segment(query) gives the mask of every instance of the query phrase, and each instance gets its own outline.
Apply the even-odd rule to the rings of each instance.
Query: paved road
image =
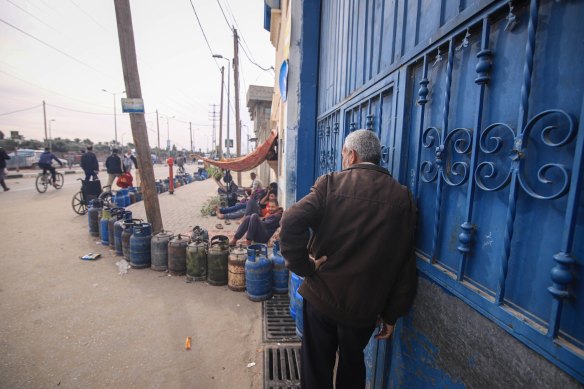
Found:
[[[65,175],[65,186],[60,190],[50,189],[44,194],[36,193],[33,177],[7,180],[12,191],[0,193],[0,267],[0,388],[58,387],[223,388],[258,388],[262,386],[261,306],[248,300],[245,295],[203,283],[185,283],[185,277],[174,277],[147,269],[130,271],[127,275],[119,276],[116,264],[119,258],[87,233],[87,218],[73,213],[70,203],[72,197],[79,189],[76,179],[81,175]],[[209,180],[178,188],[174,195],[163,194],[159,197],[166,229],[189,229],[184,224],[215,225],[217,219],[200,217],[200,205],[215,189],[213,181]],[[94,262],[81,261],[77,257],[90,252],[101,252],[102,258]],[[184,351],[184,343],[187,336],[192,336],[192,351]],[[143,212],[143,203],[131,206],[136,214]],[[255,366],[248,368],[247,364],[256,362]]]

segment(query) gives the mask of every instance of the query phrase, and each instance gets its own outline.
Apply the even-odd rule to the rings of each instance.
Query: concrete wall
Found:
[[[510,335],[499,326],[424,276],[419,277],[419,290],[412,310],[409,315],[398,322],[391,351],[391,362],[386,363],[387,383],[384,387],[397,388],[430,387],[501,388],[583,388],[578,382],[541,356]]]

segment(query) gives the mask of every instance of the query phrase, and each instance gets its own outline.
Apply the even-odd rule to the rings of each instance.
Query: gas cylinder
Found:
[[[298,293],[298,289],[294,292],[295,294],[295,315],[296,333],[299,338],[302,339],[303,333],[303,297]]]
[[[121,189],[117,191],[115,195],[112,199],[112,203],[115,204],[116,207],[125,207],[125,200],[124,195],[122,191],[122,189]]]
[[[130,261],[130,239],[133,233],[133,229],[134,225],[138,225],[142,223],[142,219],[133,219],[129,220],[125,220],[123,223],[123,230],[121,235],[122,247],[123,256],[125,260]]]
[[[150,223],[140,223],[134,225],[132,234],[130,238],[130,265],[134,268],[143,268],[150,267],[151,263],[151,235],[152,231]]]
[[[89,231],[91,236],[99,236],[99,224],[100,226],[99,218],[99,214],[103,206],[102,201],[98,199],[94,199],[90,201],[90,207],[88,211],[88,217]]]
[[[114,223],[114,230],[115,254],[119,256],[123,256],[122,240],[122,236],[124,221],[132,219],[132,211],[123,211],[120,218]]]
[[[185,275],[186,271],[186,248],[188,244],[188,240],[180,234],[173,239],[171,239],[168,245],[168,268],[169,272],[173,275],[180,276]]]
[[[123,217],[124,208],[112,208],[111,211],[111,216],[108,222],[108,237],[109,245],[111,249],[115,249],[115,232],[114,227],[115,223]]]
[[[198,238],[189,243],[186,249],[186,265],[187,267],[186,276],[188,280],[203,281],[207,279],[207,265],[208,245],[208,241]]]
[[[296,299],[296,292],[302,283],[303,281],[303,277],[299,276],[292,272],[290,272],[289,291],[289,297],[290,301],[289,308],[291,317],[295,319],[296,313],[296,308],[297,304]]]
[[[192,242],[198,239],[203,240],[208,242],[209,238],[207,230],[199,226],[195,226],[192,230],[191,236],[190,237]]]
[[[137,203],[136,202],[136,193],[131,191],[128,192],[130,203],[131,204]]]
[[[167,231],[162,230],[161,232],[153,236],[151,242],[151,269],[158,271],[166,271],[168,268],[168,245],[171,239],[174,237],[172,233]]]
[[[100,220],[100,233],[101,241],[102,245],[108,246],[109,244],[108,222],[111,217],[111,208],[107,207],[106,207],[102,209],[102,216]]]
[[[247,259],[245,265],[246,286],[248,298],[253,301],[262,301],[271,298],[273,294],[272,287],[272,263],[267,257],[267,245],[263,244],[254,244],[247,247]]]
[[[283,294],[288,293],[288,281],[289,273],[285,266],[285,261],[280,252],[279,241],[275,241],[270,259],[273,265],[273,289],[274,293]]]
[[[208,274],[207,279],[209,284],[217,286],[226,285],[228,280],[228,268],[229,246],[228,237],[223,235],[216,235],[211,240],[207,258],[208,270]]]
[[[232,249],[229,256],[228,267],[228,288],[233,291],[237,291],[240,292],[245,291],[246,287],[245,270],[245,265],[247,257],[247,250],[240,245],[239,247]]]

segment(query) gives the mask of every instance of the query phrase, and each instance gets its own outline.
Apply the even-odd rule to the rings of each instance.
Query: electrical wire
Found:
[[[1,22],[9,26],[25,35],[26,35],[44,45],[52,49],[82,65],[87,67],[113,80],[117,80],[115,78],[86,63],[67,53],[48,43],[21,29],[6,21],[0,18],[0,22]]]
[[[73,112],[87,114],[98,115],[113,116],[113,113],[100,113],[94,112],[82,111],[57,105],[53,104],[46,103],[46,105],[52,107],[61,109]]]
[[[103,26],[94,18],[76,3],[72,0],[69,1],[77,8],[86,16],[90,19],[98,26],[103,30],[107,32],[110,32]]]
[[[196,18],[199,26],[201,30],[202,34],[212,56],[214,55],[214,53],[211,47],[204,30],[201,23],[198,15],[195,8],[193,3],[192,0],[189,0]],[[219,66],[215,58],[214,59],[217,66],[218,68]]]
[[[220,0],[217,0],[217,3],[229,28],[233,33],[233,28],[230,24],[225,13],[221,4],[219,1]]]
[[[0,73],[2,73],[8,76],[25,83],[33,86],[39,89],[47,91],[56,95],[58,95],[66,98],[72,100],[83,103],[84,104],[93,106],[101,108],[110,108],[108,107],[91,103],[86,101],[71,97],[56,91],[46,88],[34,83],[24,79],[16,76],[5,71],[0,69]]]
[[[9,112],[3,113],[0,114],[0,116],[4,116],[16,113],[27,111],[38,108],[42,106],[42,104],[39,104],[34,106],[22,109]]]
[[[51,29],[52,30],[58,33],[62,33],[56,29],[39,18],[28,11],[17,4],[10,0],[6,0],[7,2],[11,4],[15,7],[19,9],[23,12],[27,14],[40,22]]]

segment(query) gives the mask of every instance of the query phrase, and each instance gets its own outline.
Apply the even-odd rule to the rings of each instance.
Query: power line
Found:
[[[72,0],[69,1],[76,7],[84,14],[90,19],[98,26],[103,30],[107,32],[109,32],[106,28],[102,26],[99,22],[83,9],[76,3]]]
[[[233,31],[232,26],[230,24],[224,11],[223,8],[220,3],[219,0],[217,0],[217,4],[218,4],[222,14],[230,30]]]
[[[84,104],[90,105],[96,107],[109,109],[111,107],[108,107],[91,103],[83,100],[71,97],[66,95],[44,87],[24,79],[16,76],[0,69],[0,73],[2,73],[8,76],[25,83],[31,85],[35,87],[66,98],[72,100],[80,102]]]
[[[42,104],[41,104],[22,109],[9,112],[3,113],[0,114],[0,116],[4,116],[16,113],[27,111],[38,108],[42,106]]]
[[[206,35],[199,18],[193,3],[192,0],[189,0],[192,7],[193,11],[195,15],[199,26],[201,30],[202,34],[212,56],[214,55],[214,53],[210,45]],[[219,66],[217,63],[216,58],[215,60],[216,66],[219,67]]]
[[[258,64],[250,58],[249,54],[247,52],[241,43],[238,43],[239,45],[242,49],[247,58],[251,63],[259,68],[264,71],[274,71],[273,67],[265,68]]]
[[[63,107],[58,105],[46,103],[47,106],[51,106],[52,107],[61,109],[78,113],[88,114],[97,115],[102,115],[113,116],[113,114],[111,113],[103,113],[91,112],[76,110],[71,108]]]
[[[50,48],[71,59],[111,79],[116,80],[113,77],[88,64],[65,52],[46,42],[21,29],[2,19],[0,19],[0,22],[2,22],[16,30],[24,34]]]
[[[17,4],[10,0],[5,0],[14,6],[15,7],[19,9],[23,12],[27,14],[40,22],[54,31],[58,33],[62,33],[53,27],[42,20],[28,11]]]

